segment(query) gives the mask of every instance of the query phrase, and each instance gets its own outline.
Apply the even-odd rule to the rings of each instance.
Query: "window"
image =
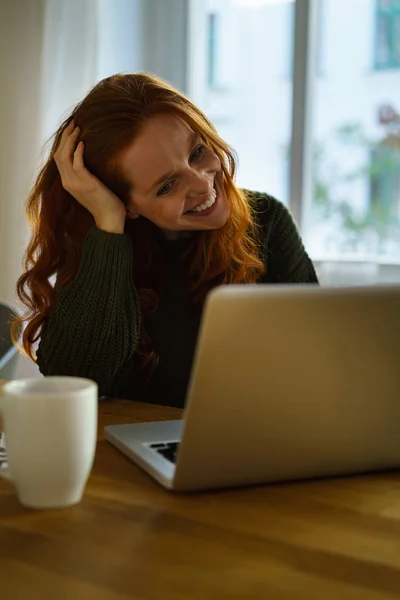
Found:
[[[193,49],[189,55],[189,95],[204,111],[216,127],[219,133],[236,151],[239,159],[238,164],[237,182],[239,186],[270,193],[284,202],[288,203],[287,159],[290,141],[292,85],[292,76],[287,77],[288,67],[288,53],[293,35],[292,20],[294,0],[191,0],[192,15],[190,36]]]
[[[215,125],[219,133],[237,152],[240,161],[236,183],[241,187],[270,193],[288,205],[298,222],[308,251],[318,268],[335,265],[335,284],[341,281],[341,272],[351,265],[351,281],[358,283],[371,276],[371,281],[400,281],[400,102],[400,0],[357,0],[357,11],[349,12],[349,0],[191,0],[193,15],[190,35],[194,50],[190,55],[189,94]],[[386,37],[386,56],[381,50],[380,67],[395,59],[399,68],[384,72],[372,69],[369,51],[378,39],[375,33],[375,11],[390,32]],[[294,23],[296,34],[296,50],[294,54],[295,82],[291,76],[289,54],[293,45]],[[369,19],[359,19],[359,14],[370,15]],[[212,13],[218,15],[220,22],[211,18]],[[218,87],[210,85],[216,78]]]
[[[375,69],[400,68],[400,0],[377,0],[375,46]]]
[[[349,13],[347,0],[324,0],[327,15],[323,22],[322,38],[326,47],[325,78],[314,80],[311,116],[312,191],[309,202],[303,200],[303,231],[308,249],[313,257],[322,260],[361,261],[370,260],[375,264],[400,263],[400,200],[399,196],[400,146],[400,106],[399,102],[400,70],[389,72],[365,71],[368,64],[366,49],[372,45],[373,29],[368,28],[368,21],[357,21],[356,13]],[[358,6],[366,11],[373,6],[393,17],[395,8],[400,10],[400,0],[375,3],[375,0],[359,0]]]

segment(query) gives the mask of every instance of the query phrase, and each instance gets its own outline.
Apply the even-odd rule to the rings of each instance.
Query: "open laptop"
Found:
[[[400,467],[400,286],[381,287],[325,288],[307,285],[287,286],[232,285],[220,287],[211,292],[206,303],[189,388],[184,420],[110,426],[105,428],[106,438],[164,486],[177,491],[189,491],[390,469]]]

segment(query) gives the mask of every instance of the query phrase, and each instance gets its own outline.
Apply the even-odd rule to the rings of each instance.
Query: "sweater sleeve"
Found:
[[[301,237],[290,212],[285,205],[269,195],[264,194],[250,193],[254,202],[255,198],[264,238],[263,243],[264,247],[266,267],[266,276],[264,280],[267,283],[319,283],[313,264],[304,247]]]
[[[89,232],[86,238],[78,271],[74,279],[59,291],[55,308],[44,325],[37,353],[37,363],[43,375],[66,375],[87,377],[97,381],[101,396],[110,392],[114,378],[123,365],[132,358],[137,349],[140,335],[141,314],[139,297],[132,281],[132,243],[129,236],[105,232],[93,227]]]

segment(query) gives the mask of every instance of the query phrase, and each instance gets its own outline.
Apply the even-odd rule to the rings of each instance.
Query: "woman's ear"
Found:
[[[127,212],[126,217],[129,219],[135,219],[139,218],[139,214],[135,209],[135,203],[134,201],[132,192],[130,190],[129,196],[127,199],[126,206],[126,210]]]
[[[127,218],[131,219],[135,219],[139,218],[140,215],[135,210],[128,208],[127,211]]]

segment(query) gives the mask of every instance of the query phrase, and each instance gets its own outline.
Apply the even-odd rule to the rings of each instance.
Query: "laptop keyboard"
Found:
[[[150,447],[160,454],[165,458],[174,464],[176,462],[176,458],[180,443],[181,442],[168,442],[166,443],[154,443],[150,444]]]
[[[7,463],[7,455],[6,451],[4,434],[0,432],[0,471],[7,468],[8,464]]]

